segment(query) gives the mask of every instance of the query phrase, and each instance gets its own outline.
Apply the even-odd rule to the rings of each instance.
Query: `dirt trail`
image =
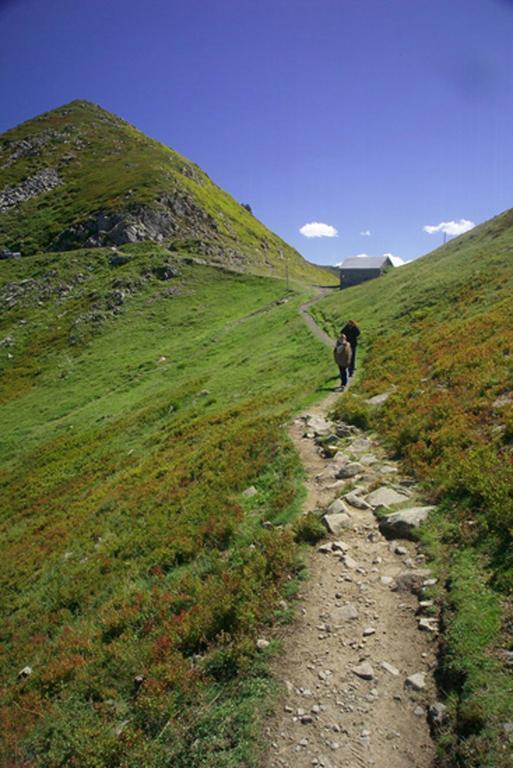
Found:
[[[283,683],[285,694],[276,714],[266,725],[266,739],[270,746],[264,768],[363,768],[370,765],[380,768],[427,768],[433,765],[434,747],[427,722],[427,705],[434,701],[435,633],[421,632],[418,625],[419,600],[406,588],[398,574],[426,568],[413,542],[389,542],[380,534],[373,509],[359,509],[345,502],[350,519],[336,535],[327,536],[327,553],[315,547],[307,562],[309,575],[299,596],[299,615],[293,625],[280,630],[283,650],[275,666],[275,676]],[[332,394],[291,423],[290,432],[307,472],[307,497],[304,511],[327,507],[335,498],[348,491],[355,482],[336,479],[337,468],[344,461],[357,459],[366,467],[356,478],[358,498],[365,499],[367,492],[379,486],[393,488],[411,498],[411,506],[415,505],[415,489],[407,478],[401,478],[398,467],[388,460],[374,435],[352,433],[340,424],[338,432],[349,431],[348,437],[342,439],[342,452],[332,459],[324,458],[313,426],[326,416],[338,395]],[[405,678],[423,672],[425,687],[414,691]]]

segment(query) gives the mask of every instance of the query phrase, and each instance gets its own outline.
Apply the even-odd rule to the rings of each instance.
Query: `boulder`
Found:
[[[354,620],[358,618],[358,611],[351,603],[347,603],[347,604],[330,612],[330,618],[332,623],[334,627],[339,627],[343,624],[349,621]]]
[[[250,498],[256,495],[257,495],[258,491],[257,490],[254,486],[250,486],[243,491],[242,495],[248,498]]]
[[[428,711],[428,720],[432,728],[440,728],[443,724],[447,716],[447,707],[441,702],[435,702],[429,706]]]
[[[322,521],[330,533],[335,534],[340,533],[343,529],[351,527],[352,523],[350,515],[346,512],[342,512],[337,514],[326,514],[322,517]]]
[[[431,575],[430,571],[426,569],[420,569],[416,570],[401,571],[395,578],[395,583],[398,591],[408,592],[412,592],[416,594],[420,593],[425,583],[425,579]]]
[[[328,514],[335,514],[344,513],[349,514],[349,511],[347,507],[341,499],[335,499],[329,506],[327,510]]]
[[[348,447],[349,451],[360,452],[367,451],[372,447],[372,443],[369,439],[365,438],[357,438],[352,441]]]
[[[408,500],[409,496],[388,486],[382,486],[368,494],[366,499],[369,504],[376,508],[382,506],[390,507]]]
[[[415,538],[413,532],[427,519],[429,514],[436,507],[430,506],[413,507],[395,512],[381,519],[379,523],[379,528],[382,534],[389,538],[397,538],[410,539]]]
[[[362,498],[355,493],[355,491],[352,491],[344,495],[344,499],[352,506],[359,509],[369,509],[370,505]]]
[[[325,419],[321,416],[313,415],[309,415],[306,417],[306,421],[308,428],[314,431],[316,435],[321,436],[326,436],[332,433],[332,424]]]
[[[368,662],[364,662],[359,665],[353,668],[352,669],[353,673],[359,677],[363,679],[370,680],[374,678],[374,672],[372,666]]]
[[[384,404],[389,397],[392,392],[385,392],[387,393],[382,393],[374,396],[370,398],[365,401],[368,405],[374,406],[378,406]]]
[[[420,672],[412,675],[408,677],[405,681],[405,687],[410,688],[413,690],[418,691],[425,689],[426,685],[424,672]]]
[[[356,462],[349,462],[340,467],[336,473],[336,477],[340,479],[347,479],[356,476],[364,471],[364,467],[360,463]]]

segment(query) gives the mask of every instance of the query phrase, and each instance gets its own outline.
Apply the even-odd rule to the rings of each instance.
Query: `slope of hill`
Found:
[[[308,282],[324,282],[331,277],[307,262],[292,248],[270,231],[243,206],[214,184],[200,168],[176,152],[149,138],[118,117],[87,101],[76,101],[34,118],[0,136],[0,246],[29,255],[41,250],[60,251],[83,247],[112,246],[148,240],[165,243],[176,251],[187,251],[209,262],[283,278],[287,267],[292,277]]]
[[[105,248],[36,255],[30,258],[0,262],[0,292],[4,311],[0,320],[1,413],[0,484],[1,531],[0,590],[3,607],[0,634],[2,765],[65,766],[231,766],[247,764],[256,706],[271,685],[254,645],[263,624],[287,612],[279,607],[297,567],[291,532],[263,527],[262,522],[280,523],[294,515],[301,497],[301,466],[283,434],[282,421],[321,385],[331,370],[330,355],[301,322],[297,309],[306,292],[284,294],[284,282],[184,262],[159,245],[123,245],[116,254]],[[255,495],[242,493],[255,485]]]
[[[441,648],[440,687],[447,697],[450,715],[441,739],[442,765],[509,766],[512,750],[510,737],[513,706],[513,629],[510,599],[513,576],[513,212],[509,210],[421,259],[368,283],[331,296],[313,309],[318,320],[334,333],[346,319],[354,318],[363,328],[363,373],[351,395],[344,396],[339,407],[340,415],[374,426],[386,437],[389,446],[425,484],[440,508],[422,535],[439,571],[439,585],[435,593],[442,612],[443,638]],[[371,408],[365,400],[383,391],[391,394],[382,408]]]

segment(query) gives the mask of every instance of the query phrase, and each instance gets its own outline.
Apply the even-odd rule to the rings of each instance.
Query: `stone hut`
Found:
[[[352,257],[345,259],[340,268],[340,288],[350,287],[380,276],[388,269],[395,266],[393,262],[389,256],[371,257]]]

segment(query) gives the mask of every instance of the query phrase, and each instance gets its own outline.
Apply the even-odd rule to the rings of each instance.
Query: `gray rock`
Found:
[[[414,507],[405,509],[395,512],[380,520],[379,525],[380,531],[388,538],[401,538],[410,539],[414,538],[413,532],[427,519],[429,514],[436,507],[430,506]]]
[[[333,544],[330,542],[323,544],[318,548],[318,552],[322,554],[329,554],[333,552]]]
[[[375,465],[379,461],[377,457],[373,454],[365,454],[359,457],[360,463],[361,463],[366,466],[370,466]]]
[[[265,650],[270,645],[269,641],[263,638],[259,638],[256,643],[256,646],[258,650]]]
[[[344,513],[349,514],[349,511],[347,507],[341,499],[336,499],[329,505],[327,510],[328,514],[337,514]]]
[[[343,512],[338,514],[326,514],[322,517],[322,521],[330,533],[335,534],[339,534],[344,529],[346,529],[352,526],[352,521],[350,515]]]
[[[355,452],[361,452],[369,450],[372,446],[372,442],[366,438],[358,438],[353,440],[348,447],[349,450]]]
[[[357,569],[359,565],[353,558],[348,555],[346,555],[342,558],[346,567],[352,570]]]
[[[381,393],[370,398],[365,401],[368,405],[374,406],[378,406],[384,404],[389,397],[392,392]]]
[[[242,495],[248,498],[250,498],[254,496],[258,493],[257,489],[253,486],[250,486],[243,491]]]
[[[357,462],[349,462],[340,467],[336,473],[336,477],[340,479],[348,479],[362,473],[364,470],[363,466]]]
[[[358,611],[351,603],[347,603],[347,604],[330,612],[330,618],[332,623],[335,627],[339,627],[345,623],[354,620],[358,618]]]
[[[364,662],[359,665],[352,668],[353,673],[359,677],[363,679],[370,680],[374,678],[374,672],[372,666],[368,662]]]
[[[369,509],[370,505],[362,498],[355,493],[355,491],[352,491],[344,495],[344,499],[352,506],[358,509]]]
[[[20,671],[17,676],[18,680],[20,680],[25,679],[31,675],[33,671],[31,667],[30,666],[26,666],[21,670]]]
[[[420,672],[412,675],[408,677],[405,681],[405,687],[410,688],[413,690],[418,691],[424,690],[426,686],[425,677],[425,672]]]
[[[420,706],[416,706],[414,710],[414,715],[418,717],[422,717],[426,714],[424,709]]]
[[[38,172],[32,176],[27,178],[18,185],[4,187],[0,192],[0,213],[4,213],[10,209],[18,206],[28,200],[43,193],[50,191],[63,182],[54,168],[48,168]]]
[[[349,545],[342,541],[338,540],[333,542],[332,541],[332,545],[333,551],[346,552],[348,551],[349,547]]]
[[[419,630],[431,633],[438,633],[438,624],[435,619],[425,618],[420,618],[418,622],[418,626]]]
[[[366,637],[370,636],[376,633],[376,629],[373,627],[366,627],[363,631],[363,636]]]
[[[315,432],[316,435],[321,436],[325,436],[329,435],[332,431],[333,425],[321,416],[313,415],[308,415],[306,418],[306,422],[308,427]]]
[[[399,492],[388,486],[383,486],[370,493],[366,498],[367,502],[374,507],[378,507],[383,506],[390,507],[403,502],[407,501],[409,497],[406,494]]]
[[[393,665],[385,661],[381,662],[381,667],[390,674],[394,676],[398,676],[399,674],[399,670]]]
[[[447,707],[441,702],[436,702],[430,705],[428,709],[428,720],[431,726],[432,727],[437,728],[441,727],[446,719],[447,715]]]
[[[410,570],[401,572],[394,578],[399,591],[412,592],[418,595],[423,588],[426,578],[430,575],[430,571],[426,569],[421,569],[417,570]]]

